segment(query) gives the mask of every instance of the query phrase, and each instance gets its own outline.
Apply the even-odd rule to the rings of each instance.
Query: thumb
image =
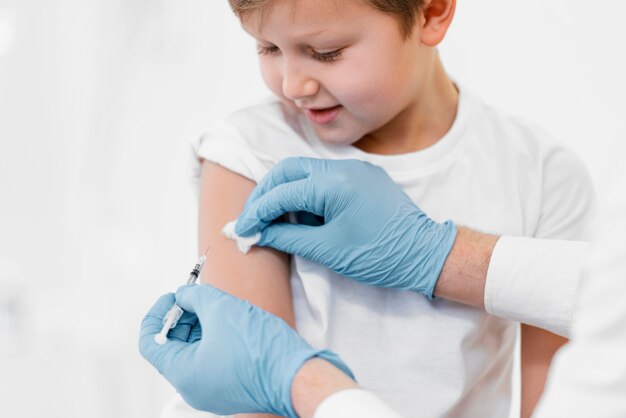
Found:
[[[185,311],[195,313],[201,323],[206,315],[211,315],[218,300],[223,296],[224,292],[223,292],[211,285],[207,284],[203,284],[199,285],[184,285],[179,288],[176,293],[176,303]]]
[[[236,223],[236,233],[241,236],[249,236],[261,231],[274,220],[289,212],[293,212],[304,211],[313,213],[323,217],[324,205],[324,199],[319,194],[324,192],[321,188],[312,186],[310,181],[305,179],[279,185],[258,198],[253,202],[245,206]]]
[[[319,160],[305,157],[289,157],[275,164],[275,165],[258,184],[252,192],[247,200],[246,205],[255,201],[255,200],[271,190],[280,185],[307,178]]]
[[[283,223],[278,223],[270,225],[263,230],[261,238],[257,245],[274,248],[279,251],[299,256],[314,261],[316,261],[324,242],[324,238],[322,232],[322,227],[311,226],[307,225]]]

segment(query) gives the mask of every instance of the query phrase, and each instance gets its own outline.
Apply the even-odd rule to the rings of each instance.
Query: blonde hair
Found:
[[[423,4],[423,0],[363,0],[367,4],[380,11],[391,15],[397,19],[402,33],[405,38],[409,37],[415,23],[418,14]],[[263,12],[267,9],[272,0],[229,0],[230,7],[238,18],[243,22],[248,15],[252,12],[261,12],[261,20]]]

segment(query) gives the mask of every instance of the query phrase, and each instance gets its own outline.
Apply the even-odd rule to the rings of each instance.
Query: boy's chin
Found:
[[[340,146],[348,146],[358,142],[362,135],[356,135],[347,133],[331,132],[324,131],[323,129],[315,129],[318,136],[321,141],[329,145]]]

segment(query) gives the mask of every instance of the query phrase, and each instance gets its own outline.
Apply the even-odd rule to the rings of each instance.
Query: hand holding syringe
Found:
[[[181,317],[183,313],[183,309],[177,304],[175,302],[171,309],[168,311],[163,320],[163,326],[160,332],[154,336],[154,339],[157,344],[162,345],[168,341],[167,336],[170,329],[174,328]],[[206,255],[209,249],[207,249],[204,254],[198,260],[192,271],[189,275],[187,282],[187,284],[196,284],[206,260]]]

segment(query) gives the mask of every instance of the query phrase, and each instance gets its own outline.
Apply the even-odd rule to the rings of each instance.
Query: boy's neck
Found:
[[[430,147],[440,140],[450,129],[455,119],[458,105],[458,90],[452,81],[447,75],[438,57],[435,61],[434,70],[429,82],[425,83],[427,89],[421,92],[419,100],[414,102],[391,122],[380,129],[365,136],[353,145],[368,153],[388,155],[415,152]]]

